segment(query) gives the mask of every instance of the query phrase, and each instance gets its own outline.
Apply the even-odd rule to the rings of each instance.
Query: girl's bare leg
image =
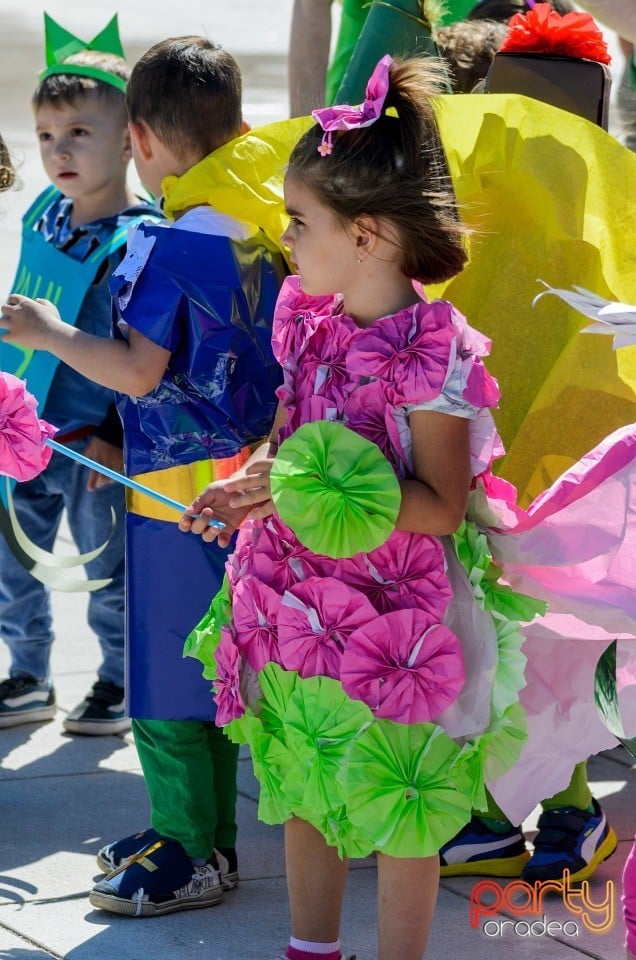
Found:
[[[425,949],[436,903],[439,880],[439,856],[414,859],[398,859],[378,853],[378,960],[421,960]]]
[[[287,881],[291,915],[292,935],[301,940],[325,943],[335,942],[339,937],[342,902],[348,867],[348,860],[341,860],[335,848],[328,846],[321,834],[310,824],[297,818],[293,818],[285,823],[285,846]]]

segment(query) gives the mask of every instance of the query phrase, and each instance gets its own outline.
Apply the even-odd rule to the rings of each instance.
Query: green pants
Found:
[[[232,743],[223,732],[213,724],[195,721],[132,720],[132,728],[151,804],[151,824],[160,834],[178,840],[191,858],[208,858],[215,847],[231,848],[235,846],[237,829],[235,816],[238,746]]]

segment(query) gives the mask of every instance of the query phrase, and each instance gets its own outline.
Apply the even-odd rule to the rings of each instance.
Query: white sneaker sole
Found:
[[[17,711],[0,715],[0,728],[7,728],[20,725],[47,721],[53,719],[57,709],[55,704],[22,711]]]
[[[223,891],[218,887],[208,892],[205,897],[189,898],[178,899],[156,904],[146,901],[137,902],[133,900],[108,895],[92,890],[89,895],[89,901],[93,907],[112,913],[134,917],[153,917],[175,912],[212,907],[221,902]]]
[[[117,720],[91,721],[66,718],[63,722],[63,727],[67,732],[77,734],[89,736],[101,736],[117,734],[129,731],[131,727],[131,722],[129,718],[122,718]]]

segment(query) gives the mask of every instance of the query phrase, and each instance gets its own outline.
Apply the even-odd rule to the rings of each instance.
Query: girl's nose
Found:
[[[290,231],[290,227],[288,226],[281,236],[281,243],[285,246],[292,248],[293,243]]]

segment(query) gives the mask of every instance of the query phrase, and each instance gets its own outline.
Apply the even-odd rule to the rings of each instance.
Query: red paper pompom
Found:
[[[538,3],[527,14],[515,14],[509,22],[507,35],[499,52],[524,53],[541,53],[590,60],[606,64],[611,60],[603,35],[590,15],[585,13],[571,12],[565,15],[561,15],[554,11],[548,3]]]

